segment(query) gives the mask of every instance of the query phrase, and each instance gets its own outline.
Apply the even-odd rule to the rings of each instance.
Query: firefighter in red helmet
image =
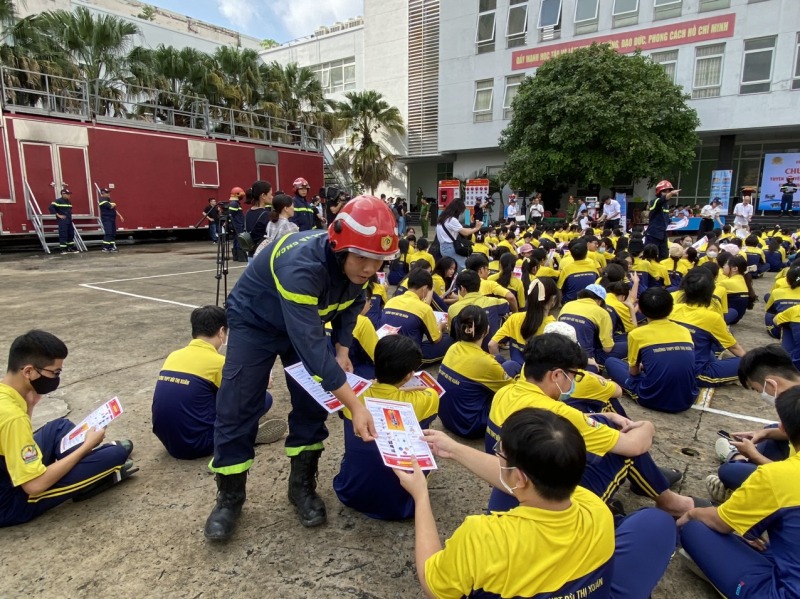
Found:
[[[246,193],[242,188],[237,186],[231,189],[228,207],[228,212],[230,216],[230,222],[233,228],[233,241],[232,256],[234,261],[242,261],[247,262],[247,255],[245,251],[240,248],[238,241],[238,235],[245,231],[245,217],[241,202],[245,199]]]
[[[367,443],[375,439],[374,421],[347,382],[345,373],[353,370],[348,355],[356,319],[364,304],[364,287],[384,261],[393,259],[398,253],[397,227],[390,209],[376,197],[362,195],[344,205],[326,232],[300,232],[288,234],[267,247],[242,274],[227,300],[228,346],[217,402],[214,456],[209,467],[217,474],[217,502],[205,525],[206,539],[225,540],[232,535],[245,498],[246,477],[255,457],[254,444],[270,373],[277,355],[285,367],[302,362],[306,370],[351,411],[354,431]],[[287,374],[286,381],[291,397],[286,453],[290,458],[289,497],[303,526],[318,526],[326,521],[326,506],[315,490],[318,462],[328,433],[325,424],[327,412]],[[334,351],[328,351],[324,324],[331,322]]]
[[[667,208],[667,203],[669,199],[676,196],[680,190],[674,190],[673,186],[668,180],[662,180],[656,186],[656,197],[648,204],[649,216],[649,223],[646,230],[645,237],[645,245],[649,244],[653,244],[657,246],[659,250],[659,260],[664,260],[668,257],[667,236],[667,229],[670,222],[670,217]]]
[[[300,176],[293,182],[294,194],[294,214],[289,220],[297,225],[300,231],[307,231],[313,229],[315,220],[314,217],[315,211],[308,200],[308,195],[310,187],[309,182]]]

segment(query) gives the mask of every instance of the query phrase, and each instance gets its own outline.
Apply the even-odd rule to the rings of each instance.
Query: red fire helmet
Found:
[[[383,260],[392,260],[398,255],[398,232],[395,219],[390,208],[382,201],[374,196],[362,195],[352,199],[340,210],[328,231],[331,246],[336,252],[349,251],[368,258]]]
[[[240,187],[233,187],[230,193],[231,197],[235,197],[240,198],[246,195],[244,190]]]
[[[296,191],[297,190],[301,188],[305,188],[309,190],[310,186],[307,180],[301,177],[297,177],[293,183],[293,186]]]
[[[656,186],[656,195],[659,195],[663,190],[667,189],[671,190],[675,188],[674,187],[668,180],[661,180]]]

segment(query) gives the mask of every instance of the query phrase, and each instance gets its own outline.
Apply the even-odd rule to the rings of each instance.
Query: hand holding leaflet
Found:
[[[372,414],[375,424],[377,435],[376,444],[385,465],[396,469],[413,470],[413,459],[415,458],[421,470],[433,470],[437,468],[434,458],[429,446],[423,438],[423,434],[412,405],[408,403],[364,397],[365,404],[368,411]]]
[[[333,413],[342,409],[344,406],[332,393],[325,391],[322,387],[303,366],[302,361],[285,368],[285,372],[290,376],[308,392],[312,397],[316,401],[329,413]],[[357,396],[361,395],[371,386],[371,382],[358,376],[353,373],[346,373],[347,377],[347,381]]]
[[[95,410],[80,422],[66,435],[61,439],[60,446],[61,454],[74,447],[83,444],[86,438],[87,431],[91,429],[102,429],[108,426],[111,422],[119,417],[124,412],[118,398],[114,397]]]

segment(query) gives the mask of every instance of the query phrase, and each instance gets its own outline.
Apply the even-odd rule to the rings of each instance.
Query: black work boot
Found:
[[[226,541],[232,536],[246,498],[246,487],[247,471],[241,473],[229,475],[216,474],[216,479],[218,492],[215,506],[208,518],[205,525],[204,534],[206,539],[214,541]]]
[[[304,527],[314,527],[326,523],[326,505],[316,492],[316,480],[318,469],[318,463],[322,450],[313,450],[311,451],[303,451],[299,455],[291,457],[291,467],[288,493],[289,501],[295,506],[299,519]]]

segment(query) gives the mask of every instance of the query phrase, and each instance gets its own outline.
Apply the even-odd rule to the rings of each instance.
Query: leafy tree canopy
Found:
[[[597,183],[608,186],[624,181],[646,179],[651,182],[690,166],[698,140],[695,130],[700,125],[696,112],[686,105],[688,96],[668,78],[662,67],[640,54],[622,55],[605,45],[594,44],[545,62],[533,77],[526,78],[520,86],[512,104],[514,116],[500,138],[500,146],[508,155],[504,176],[516,188],[539,189],[574,183]]]

